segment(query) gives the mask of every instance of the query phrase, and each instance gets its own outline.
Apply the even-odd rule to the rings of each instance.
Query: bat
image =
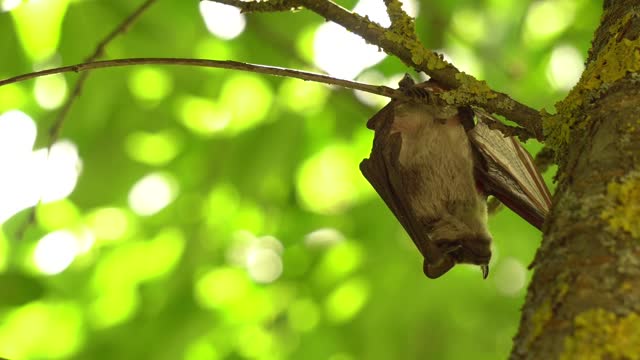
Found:
[[[367,127],[375,132],[371,155],[360,163],[361,171],[407,232],[424,258],[423,271],[428,278],[439,278],[459,262],[479,265],[484,279],[488,276],[492,240],[487,223],[487,196],[493,195],[534,226],[540,229],[551,204],[550,194],[530,155],[515,138],[503,136],[499,131],[490,129],[488,123],[497,120],[480,109],[467,107],[460,108],[439,104],[433,94],[444,90],[433,81],[416,84],[407,74],[400,84],[400,88],[410,99],[394,99],[367,122]],[[475,124],[474,116],[479,120]]]

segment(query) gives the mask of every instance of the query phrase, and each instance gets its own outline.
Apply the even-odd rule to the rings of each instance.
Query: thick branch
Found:
[[[299,4],[331,21],[360,36],[369,43],[378,46],[387,53],[396,56],[409,66],[426,73],[438,82],[446,87],[454,90],[445,99],[448,103],[458,105],[473,105],[481,107],[490,112],[502,115],[519,124],[539,140],[543,139],[541,115],[538,111],[512,99],[508,95],[491,90],[485,83],[459,71],[452,65],[444,60],[441,55],[428,50],[414,37],[409,34],[401,34],[391,31],[372,21],[355,13],[349,11],[330,1],[324,0],[296,0]],[[250,11],[251,3],[239,0],[215,0],[218,2],[238,7],[243,11]]]
[[[230,61],[181,58],[129,58],[90,62],[44,70],[25,74],[6,79],[0,81],[0,86],[49,75],[70,72],[82,72],[95,69],[141,65],[166,65],[189,66],[230,69],[271,75],[297,78],[307,81],[311,81],[340,86],[346,88],[363,91],[391,98],[407,98],[402,92],[385,86],[379,86],[335,78],[326,75],[284,68]]]

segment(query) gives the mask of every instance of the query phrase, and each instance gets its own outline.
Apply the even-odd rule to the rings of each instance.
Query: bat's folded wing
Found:
[[[541,229],[551,204],[550,192],[537,169],[530,155],[514,137],[505,137],[500,131],[491,129],[484,121],[498,121],[483,113],[474,128],[468,132],[469,138],[484,161],[479,162],[476,167],[476,176],[487,194],[492,194],[508,207],[537,228]]]

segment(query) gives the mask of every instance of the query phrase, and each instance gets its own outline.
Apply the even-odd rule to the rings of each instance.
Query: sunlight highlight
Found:
[[[499,262],[493,278],[498,291],[505,295],[514,296],[518,295],[521,290],[523,290],[526,283],[526,279],[527,271],[525,267],[521,262],[514,258],[507,258],[500,262]]]
[[[556,36],[569,27],[575,17],[576,7],[575,1],[569,0],[549,0],[545,1],[532,2],[525,19],[523,34],[523,38],[525,42],[541,43],[547,41]]]
[[[165,173],[153,173],[144,177],[134,184],[128,196],[129,205],[136,214],[143,216],[149,216],[154,214],[163,209],[173,201],[177,195],[178,189],[177,182],[173,176]]]
[[[34,93],[35,100],[43,109],[50,110],[55,109],[61,106],[65,99],[67,94],[67,85],[64,76],[60,74],[57,74],[44,77],[40,77],[35,80]]]
[[[546,73],[547,78],[551,85],[556,89],[566,91],[571,89],[578,81],[584,69],[584,60],[579,52],[575,47],[565,45],[556,47],[552,52]]]
[[[247,268],[249,276],[257,283],[270,283],[276,280],[282,274],[283,268],[282,260],[279,254],[273,250],[269,249],[255,249],[250,252],[247,261]]]
[[[22,0],[2,0],[0,4],[0,11],[4,12],[8,12],[18,7],[22,2]]]
[[[54,275],[62,272],[72,263],[76,256],[80,251],[79,241],[72,232],[62,230],[46,234],[37,244],[33,254],[33,259],[36,266],[42,273],[49,275]]]
[[[246,25],[246,21],[244,16],[237,7],[222,4],[211,1],[200,1],[199,6],[201,15],[209,32],[216,36],[227,40],[235,38],[242,33]]]
[[[81,168],[81,162],[75,145],[68,141],[61,141],[53,145],[50,151],[43,149],[32,151],[36,136],[36,128],[35,123],[28,115],[16,110],[12,110],[0,115],[0,175],[0,217],[0,224],[18,212],[28,207],[35,205],[38,201],[49,202],[64,198],[70,194],[76,185]]]
[[[314,61],[316,65],[332,76],[347,79],[354,79],[361,71],[378,63],[387,56],[375,46],[366,43],[361,37],[349,32],[339,25],[332,22],[327,22],[319,27],[316,32],[314,42]],[[360,0],[353,11],[365,16],[385,27],[390,24],[385,8],[374,0]]]
[[[41,63],[49,59],[54,55],[59,43],[62,24],[70,0],[33,0],[31,1],[26,1],[20,6],[13,9],[10,14],[14,21],[17,35],[26,55],[35,63]]]
[[[338,230],[334,228],[323,228],[313,231],[305,236],[304,241],[305,245],[311,248],[326,248],[342,243],[345,239],[344,235]]]
[[[282,255],[284,248],[280,240],[271,235],[257,237],[248,231],[243,230],[235,233],[233,237],[233,242],[227,252],[227,260],[234,265],[245,268],[250,278],[257,283],[270,283],[278,279],[282,273],[283,269]]]
[[[53,145],[44,164],[44,174],[41,197],[43,202],[48,202],[58,200],[66,197],[71,194],[76,185],[81,169],[81,161],[78,154],[77,147],[69,141],[63,140]],[[47,151],[43,149],[37,151]]]

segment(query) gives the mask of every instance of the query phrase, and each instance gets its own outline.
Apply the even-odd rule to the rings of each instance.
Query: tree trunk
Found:
[[[558,187],[554,200],[554,207],[546,223],[543,241],[534,261],[535,273],[529,288],[518,333],[514,340],[511,359],[640,359],[640,113],[640,0],[605,0],[601,24],[595,33],[585,70],[579,82],[563,101],[557,104],[557,114],[546,117],[544,126],[547,144],[556,150],[559,164]]]

